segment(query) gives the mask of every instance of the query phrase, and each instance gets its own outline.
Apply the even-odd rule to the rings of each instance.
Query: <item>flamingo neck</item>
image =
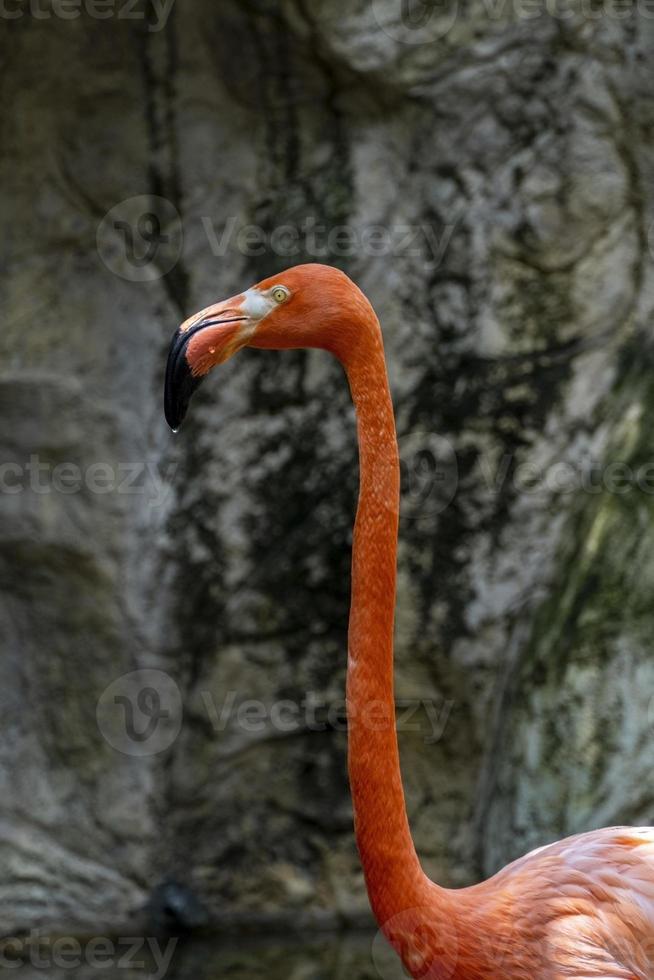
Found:
[[[370,901],[378,922],[383,927],[403,912],[433,902],[435,886],[423,874],[411,837],[402,784],[395,720],[393,665],[393,634],[396,587],[396,566],[399,508],[399,460],[393,411],[379,326],[376,320],[365,344],[359,344],[350,358],[343,359],[356,412],[359,448],[360,488],[353,543],[351,611],[349,625],[347,685],[348,726],[348,768],[354,810],[355,832]]]

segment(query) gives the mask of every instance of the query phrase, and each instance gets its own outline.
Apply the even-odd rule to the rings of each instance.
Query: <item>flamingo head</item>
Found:
[[[355,284],[340,270],[325,265],[310,264],[297,266],[263,281],[228,299],[205,308],[185,321],[175,333],[169,351],[165,384],[165,416],[170,427],[175,431],[184,419],[192,394],[209,372],[244,347],[283,349],[311,347],[327,349],[342,360],[357,346],[357,339],[377,322],[369,302]]]

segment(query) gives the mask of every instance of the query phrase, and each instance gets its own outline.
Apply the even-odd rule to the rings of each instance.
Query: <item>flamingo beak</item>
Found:
[[[219,363],[223,363],[247,342],[248,332],[243,329],[250,319],[240,307],[241,295],[218,305],[207,308],[183,323],[174,334],[169,350],[165,376],[164,407],[166,421],[173,431],[177,431],[185,417],[192,395],[212,368]]]

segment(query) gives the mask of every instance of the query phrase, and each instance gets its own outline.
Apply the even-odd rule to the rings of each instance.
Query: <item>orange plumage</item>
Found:
[[[292,268],[200,313],[181,326],[171,345],[166,377],[166,417],[174,429],[182,422],[191,393],[204,376],[243,346],[276,349],[314,347],[328,350],[343,363],[356,409],[360,458],[360,493],[354,532],[347,688],[350,785],[353,799],[356,836],[371,904],[380,926],[412,975],[421,980],[561,980],[565,979],[650,980],[654,977],[654,829],[603,829],[546,846],[511,864],[488,881],[459,891],[440,888],[424,875],[413,846],[404,802],[395,725],[393,682],[393,634],[399,501],[399,467],[394,418],[379,322],[368,300],[346,275],[327,266],[308,265]]]

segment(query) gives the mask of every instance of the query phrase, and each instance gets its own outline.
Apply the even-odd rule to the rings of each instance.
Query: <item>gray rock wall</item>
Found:
[[[202,388],[183,432],[173,439],[162,422],[161,387],[169,334],[185,315],[276,270],[309,259],[339,264],[366,289],[383,322],[400,437],[404,478],[397,643],[397,696],[421,705],[399,728],[413,832],[427,870],[444,884],[469,884],[538,843],[601,824],[651,822],[654,665],[650,657],[653,531],[652,405],[653,19],[645,4],[537,7],[511,2],[449,5],[402,22],[398,3],[336,0],[180,0],[169,9],[116,6],[108,19],[33,15],[4,19],[1,308],[2,576],[0,930],[117,928],[167,880],[197,895],[212,921],[358,921],[368,912],[352,836],[340,703],[344,684],[350,536],[357,480],[353,417],[341,371],[322,354],[245,352]],[[300,706],[298,724],[280,723],[280,701]],[[306,697],[317,703],[330,724],[314,724]]]

